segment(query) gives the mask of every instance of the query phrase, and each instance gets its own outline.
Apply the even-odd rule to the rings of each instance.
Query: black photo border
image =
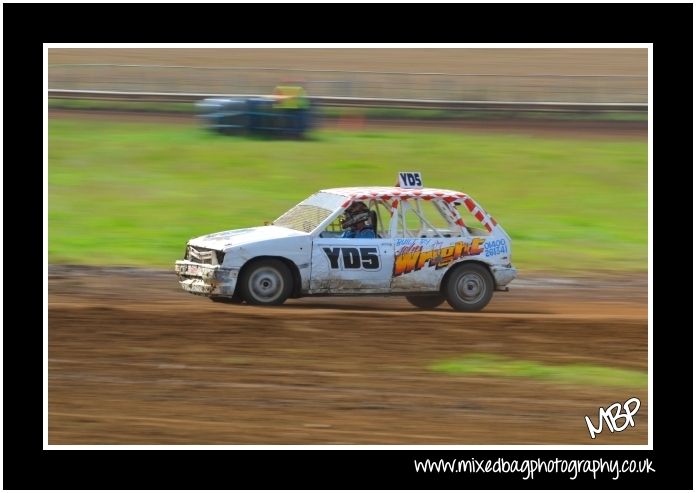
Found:
[[[681,179],[665,179],[668,164],[680,175],[692,161],[693,125],[692,4],[131,4],[4,4],[4,200],[7,261],[15,248],[22,248],[24,258],[43,258],[36,230],[41,224],[41,183],[43,90],[42,63],[43,43],[283,43],[418,43],[653,43],[654,65],[653,113],[658,119],[654,136],[654,217],[659,218],[666,202],[683,217],[678,197],[692,197],[693,193],[677,191]],[[18,274],[7,262],[4,271],[4,489],[62,489],[551,489],[692,489],[693,444],[692,395],[673,395],[666,390],[672,382],[693,391],[692,329],[661,320],[654,328],[653,419],[654,450],[648,451],[596,450],[587,451],[511,450],[43,450],[41,386],[42,375],[42,311],[31,307],[42,271],[39,263]],[[414,460],[465,459],[489,459],[649,459],[656,472],[649,474],[624,474],[615,482],[610,475],[582,475],[571,481],[567,474],[543,474],[526,481],[516,475],[429,473],[415,473]],[[681,289],[655,242],[653,286],[672,286],[655,290],[653,310],[679,312],[671,293]],[[269,26],[268,16],[287,20]]]

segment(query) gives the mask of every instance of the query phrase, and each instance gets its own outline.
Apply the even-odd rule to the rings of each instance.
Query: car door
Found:
[[[378,293],[390,291],[391,278],[394,262],[394,248],[392,240],[388,238],[356,238],[352,239],[335,237],[324,238],[318,237],[313,240],[312,253],[312,265],[310,279],[310,292],[317,293],[342,293],[346,294],[371,292]]]
[[[391,285],[392,291],[398,293],[421,292],[437,292],[444,274],[452,262],[469,253],[471,246],[470,238],[463,238],[460,229],[447,214],[447,208],[435,199],[425,200],[414,199],[401,201],[392,221],[394,236],[395,257]],[[474,249],[478,248],[475,244]]]

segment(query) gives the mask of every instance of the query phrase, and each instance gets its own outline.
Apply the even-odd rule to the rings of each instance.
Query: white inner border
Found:
[[[43,450],[209,450],[214,449],[237,450],[589,450],[653,450],[653,291],[652,287],[653,251],[652,245],[653,233],[653,49],[653,43],[620,43],[616,44],[586,43],[552,44],[538,43],[489,43],[465,44],[410,43],[402,44],[387,43],[375,44],[356,43],[340,44],[333,43],[323,44],[297,43],[275,44],[195,44],[191,43],[157,44],[114,43],[96,44],[67,43],[43,43],[43,85],[44,93],[43,116],[43,336]],[[48,177],[48,49],[54,48],[259,48],[476,48],[627,48],[648,49],[648,279],[648,445],[429,445],[425,444],[419,445],[48,445]],[[610,403],[597,403],[599,407]]]

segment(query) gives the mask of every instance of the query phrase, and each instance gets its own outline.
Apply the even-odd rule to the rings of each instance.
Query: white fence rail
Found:
[[[385,107],[411,109],[430,109],[498,111],[587,112],[647,112],[647,104],[637,103],[574,103],[570,102],[480,101],[428,100],[372,98],[335,97],[313,96],[309,98],[314,104],[323,106],[346,107]],[[48,96],[54,99],[72,99],[155,102],[195,102],[207,98],[237,98],[255,96],[248,94],[217,94],[150,92],[129,92],[61,89],[49,89]]]
[[[310,95],[316,98],[346,98],[350,101],[367,100],[473,102],[501,102],[527,104],[546,102],[584,104],[648,104],[648,75],[525,74],[521,75],[486,73],[421,73],[296,69],[265,67],[208,67],[112,64],[53,64],[48,67],[49,87],[73,90],[123,92],[135,93],[232,94],[246,95],[269,94],[278,83],[285,80],[300,80]]]

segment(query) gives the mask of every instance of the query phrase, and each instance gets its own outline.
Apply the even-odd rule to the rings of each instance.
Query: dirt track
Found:
[[[68,63],[108,63],[213,66],[278,67],[310,69],[370,70],[383,71],[484,73],[488,72],[512,74],[546,73],[563,74],[606,74],[619,75],[647,73],[648,58],[646,49],[582,48],[495,48],[411,48],[389,49],[368,48],[364,49],[344,48],[282,48],[260,49],[238,48],[166,48],[162,49],[142,48],[49,48],[48,53],[49,64]]]
[[[557,364],[582,362],[647,371],[647,279],[643,276],[573,279],[530,278],[513,281],[510,293],[498,293],[484,312],[477,314],[454,313],[446,306],[431,312],[418,311],[400,298],[309,298],[290,301],[280,308],[221,305],[181,292],[173,272],[50,266],[49,271],[49,444],[643,444],[647,443],[648,401],[646,388],[594,388],[536,380],[438,374],[426,369],[432,362],[473,353],[488,353]],[[591,441],[583,417],[588,414],[596,424],[598,408],[634,396],[642,400],[635,426],[617,434],[606,431]]]

